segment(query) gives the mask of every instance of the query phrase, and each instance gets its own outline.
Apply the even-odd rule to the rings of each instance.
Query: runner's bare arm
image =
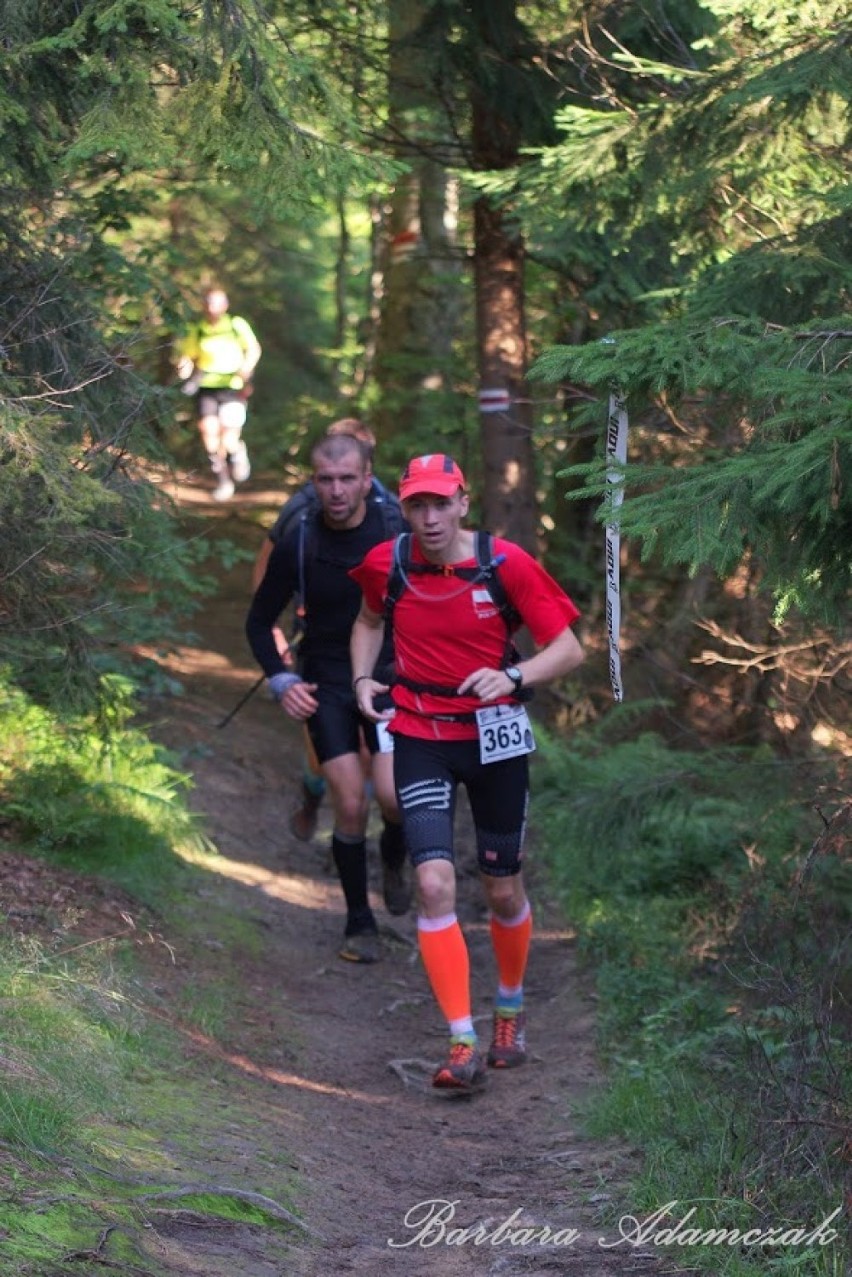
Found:
[[[369,672],[374,669],[382,647],[384,634],[384,616],[374,612],[364,602],[353,626],[350,644],[350,653],[354,691],[360,712],[373,722],[385,721],[393,716],[393,710],[378,712],[373,709],[373,699],[377,694],[388,691],[389,687],[372,678]]]
[[[583,649],[570,627],[566,627],[561,633],[532,657],[519,662],[516,667],[522,674],[524,687],[545,683],[566,674],[578,667],[584,658]],[[504,671],[482,667],[469,675],[459,687],[459,695],[474,695],[485,701],[495,700],[508,694],[514,689],[514,683]]]

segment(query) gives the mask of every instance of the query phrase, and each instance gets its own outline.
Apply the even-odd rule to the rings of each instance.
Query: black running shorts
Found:
[[[394,777],[407,846],[414,866],[432,859],[453,860],[453,825],[458,784],[466,785],[476,832],[478,865],[482,873],[496,877],[509,876],[520,873],[529,797],[528,756],[524,755],[485,765],[480,762],[479,741],[429,741],[398,734],[394,736]]]
[[[321,681],[314,695],[319,703],[318,710],[305,722],[320,765],[344,754],[360,752],[360,734],[362,730],[371,756],[379,751],[377,732],[374,724],[362,716],[358,708],[354,693],[350,687]]]

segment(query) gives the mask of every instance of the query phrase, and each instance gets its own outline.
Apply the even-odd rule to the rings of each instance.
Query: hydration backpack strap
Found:
[[[389,617],[406,587],[408,577],[413,574],[450,574],[473,585],[481,582],[485,585],[506,626],[507,633],[514,631],[521,623],[522,618],[510,601],[498,570],[502,556],[498,559],[494,554],[494,540],[490,532],[479,530],[475,533],[475,555],[477,567],[473,568],[455,567],[448,571],[435,565],[411,561],[411,533],[402,532],[395,539],[391,566],[386,587],[385,616]]]
[[[313,511],[310,506],[302,512],[299,518],[297,541],[297,560],[298,588],[295,600],[294,625],[293,624],[294,638],[301,638],[305,629],[306,607],[306,564],[308,556],[313,551],[313,542],[308,545],[308,521]]]
[[[394,541],[391,566],[387,580],[384,607],[385,620],[390,622],[396,603],[406,588],[406,579],[411,567],[410,558],[410,550],[411,534],[407,532],[401,532],[396,537]]]
[[[475,534],[475,550],[476,566],[472,568],[452,568],[451,575],[475,585],[481,583],[485,586],[506,627],[506,642],[502,663],[503,668],[516,663],[519,656],[512,640],[512,634],[522,622],[520,614],[511,602],[499,574],[499,564],[505,556],[494,556],[494,539],[489,532],[478,530]],[[392,623],[393,609],[404,591],[410,574],[445,574],[439,566],[411,562],[411,533],[401,533],[395,540],[386,589],[384,613],[386,623]],[[449,700],[458,695],[456,688],[436,684],[420,683],[397,673],[394,681],[414,692],[432,694]],[[427,716],[448,721],[474,721],[475,714],[428,714]],[[532,699],[533,689],[521,689],[514,699],[524,701]]]
[[[517,664],[520,655],[513,641],[513,634],[523,623],[520,613],[510,600],[498,567],[506,555],[494,555],[494,539],[490,533],[479,530],[476,534],[476,554],[482,581],[486,584],[493,603],[497,608],[506,628],[506,642],[502,662],[502,668]],[[528,700],[532,698],[533,693],[531,689],[522,689],[515,699]]]

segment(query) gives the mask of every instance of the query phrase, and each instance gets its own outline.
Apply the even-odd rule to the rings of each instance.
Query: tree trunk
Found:
[[[524,304],[524,246],[519,237],[507,231],[502,212],[481,198],[475,205],[474,242],[481,448],[483,463],[482,509],[484,525],[493,533],[510,538],[534,553],[536,548],[537,517],[536,513],[532,410],[524,381],[527,361]]]
[[[455,246],[455,184],[446,171],[445,117],[435,96],[433,69],[443,31],[422,26],[430,6],[422,0],[390,0],[389,127],[394,153],[411,167],[392,192],[380,322],[373,373],[379,393],[372,421],[384,455],[400,463],[413,453],[453,448],[441,438],[445,422],[459,417],[452,386],[451,360],[461,312],[460,258]]]
[[[534,554],[537,536],[532,408],[526,386],[527,346],[525,315],[525,251],[522,238],[503,209],[484,196],[477,199],[474,210],[474,249],[481,444],[484,470],[482,496],[484,525],[493,533],[509,537]],[[481,84],[472,89],[473,168],[480,171],[505,169],[517,163],[521,138],[518,122],[503,109],[499,75],[491,92]],[[517,27],[515,0],[475,0],[483,60],[490,56],[500,65],[512,58],[512,43]]]
[[[357,337],[363,355],[354,368],[353,382],[356,392],[362,393],[374,378],[377,344],[380,327],[384,282],[384,264],[387,248],[387,222],[389,211],[382,196],[374,191],[367,200],[370,220],[370,249],[364,315],[358,326]]]

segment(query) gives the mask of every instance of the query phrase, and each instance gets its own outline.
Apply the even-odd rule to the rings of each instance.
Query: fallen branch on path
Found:
[[[401,1008],[418,1005],[426,1001],[431,1001],[431,994],[422,994],[396,998],[389,1004],[381,1008],[378,1013],[379,1017],[393,1013]]]
[[[149,1270],[140,1268],[134,1265],[128,1265],[126,1260],[114,1261],[106,1257],[103,1252],[108,1238],[116,1229],[116,1225],[109,1225],[102,1232],[95,1247],[88,1249],[82,1249],[69,1252],[63,1256],[60,1262],[64,1264],[76,1261],[84,1261],[88,1263],[97,1263],[105,1267],[118,1269],[127,1277],[137,1274],[141,1277],[150,1277]]]
[[[224,1186],[198,1184],[135,1195],[132,1201],[167,1199],[206,1196],[229,1198],[245,1201],[258,1206],[276,1218],[282,1219],[303,1231],[317,1240],[324,1241],[323,1237],[289,1210],[273,1200],[257,1192]]]

